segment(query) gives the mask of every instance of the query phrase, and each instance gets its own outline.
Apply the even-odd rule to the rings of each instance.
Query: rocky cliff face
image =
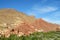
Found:
[[[13,9],[1,9],[0,12],[0,34],[2,34],[6,36],[9,36],[11,34],[17,34],[19,36],[24,35],[28,35],[34,32],[38,31],[39,32],[43,32],[54,31],[58,30],[60,25],[49,23],[40,18],[41,19],[37,19],[33,16],[29,16],[21,12],[19,12]],[[7,33],[7,31],[8,31],[8,32]]]

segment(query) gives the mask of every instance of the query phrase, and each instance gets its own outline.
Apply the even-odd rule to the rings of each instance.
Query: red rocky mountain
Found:
[[[21,12],[19,12],[13,9],[1,9],[0,12],[0,33],[1,35],[5,35],[7,37],[11,34],[17,34],[19,36],[24,35],[28,35],[33,33],[34,32],[44,32],[55,31],[59,31],[60,30],[59,26],[60,28],[60,25],[56,24],[54,24],[47,22],[41,18],[37,19],[33,16],[29,16]]]

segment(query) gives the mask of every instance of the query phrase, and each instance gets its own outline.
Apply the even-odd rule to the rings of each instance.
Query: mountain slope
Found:
[[[42,19],[38,19],[32,24],[38,29],[43,29],[44,32],[52,31],[56,31],[56,28],[60,27],[60,25],[56,24],[49,23],[45,21]]]
[[[10,26],[8,27],[14,27],[18,24],[23,23],[21,22],[25,21],[29,23],[33,22],[35,19],[34,17],[31,17],[21,12],[19,12],[13,9],[3,9],[1,10],[0,11],[0,26],[6,27]],[[31,20],[31,18],[32,18],[32,19]]]
[[[59,26],[60,28],[60,25],[49,23],[40,18],[41,19],[37,19],[33,16],[29,16],[21,12],[19,12],[13,9],[1,9],[0,12],[0,34],[2,34],[6,36],[9,36],[11,34],[17,34],[19,36],[24,35],[28,35],[34,32],[39,31],[37,32],[42,32],[55,31],[60,30]]]

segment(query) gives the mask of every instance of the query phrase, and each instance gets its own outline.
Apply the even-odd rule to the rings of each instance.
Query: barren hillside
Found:
[[[38,19],[37,19],[33,16],[29,16],[21,12],[19,12],[13,9],[1,9],[0,12],[0,34],[4,34],[7,35],[8,33],[8,35],[12,33],[14,34],[21,35],[27,35],[37,31],[39,32],[43,31],[42,32],[54,31],[58,30],[60,25],[49,23],[40,18]],[[7,31],[8,31],[8,32],[7,33]]]

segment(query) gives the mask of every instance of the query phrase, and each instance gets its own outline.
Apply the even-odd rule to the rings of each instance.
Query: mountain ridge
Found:
[[[19,12],[13,9],[2,9],[0,10],[0,31],[1,33],[0,34],[6,35],[5,36],[9,36],[10,34],[17,34],[18,36],[21,36],[21,35],[28,35],[34,32],[38,31],[39,32],[57,31],[58,30],[59,31],[60,30],[60,25],[57,25],[57,24],[52,24],[52,23],[49,23],[45,21],[42,18],[39,18],[39,19],[35,18],[34,16],[29,16],[21,12]],[[59,30],[58,29],[59,29]],[[8,31],[8,32],[7,32]]]

